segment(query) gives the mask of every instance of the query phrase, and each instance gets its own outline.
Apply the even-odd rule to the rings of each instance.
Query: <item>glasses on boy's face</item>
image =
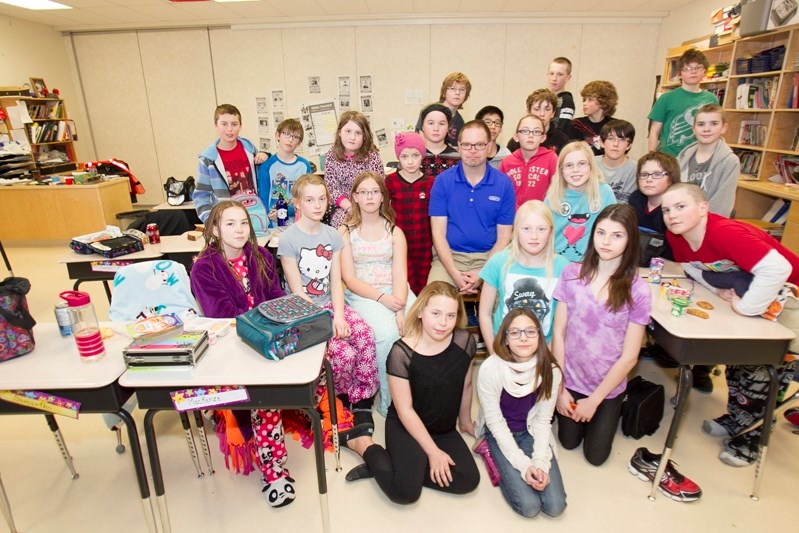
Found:
[[[566,171],[571,171],[577,169],[583,170],[589,168],[589,162],[586,160],[582,160],[575,163],[570,162],[562,165],[562,169]]]
[[[623,143],[628,140],[627,139],[622,137],[612,136],[608,136],[605,141],[606,142],[615,144],[616,143]]]
[[[526,338],[536,338],[539,334],[539,329],[532,327],[523,329],[515,328],[510,328],[506,331],[507,337],[513,340],[516,340],[520,338],[523,333]]]
[[[669,174],[668,172],[658,171],[659,172],[642,173],[638,174],[638,180],[644,181],[650,178],[655,180],[659,180],[663,178]]]
[[[524,129],[517,130],[517,132],[515,133],[525,136],[540,136],[544,134],[544,131],[539,129],[532,130],[524,128]]]
[[[464,87],[456,87],[452,86],[447,88],[448,91],[455,93],[465,94],[466,92],[466,88]]]
[[[701,65],[687,65],[682,68],[683,73],[684,72],[697,72],[704,71],[705,67]]]
[[[485,149],[488,145],[488,143],[459,143],[459,147],[464,150],[468,151],[474,149],[480,151]]]
[[[501,127],[503,126],[503,122],[499,120],[484,119],[483,122],[489,127]]]
[[[299,141],[300,139],[299,135],[298,135],[285,131],[280,133],[283,137],[292,141]]]
[[[381,191],[378,189],[374,190],[362,190],[356,191],[356,194],[360,195],[360,196],[368,198],[369,197],[375,197],[381,195]]]

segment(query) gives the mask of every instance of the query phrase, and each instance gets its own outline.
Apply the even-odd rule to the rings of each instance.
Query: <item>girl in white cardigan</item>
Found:
[[[515,308],[504,317],[493,344],[494,352],[480,367],[478,378],[478,392],[481,408],[477,432],[483,433],[500,476],[499,486],[505,499],[514,511],[526,517],[534,517],[541,511],[550,516],[559,516],[566,508],[566,496],[554,449],[551,422],[562,377],[561,371],[549,351],[539,322],[534,313],[526,308]]]

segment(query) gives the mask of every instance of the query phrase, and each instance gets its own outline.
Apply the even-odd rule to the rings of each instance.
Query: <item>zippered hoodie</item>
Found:
[[[710,160],[709,173],[700,179],[689,180],[688,172],[689,162],[698,150],[699,143],[692,144],[681,151],[678,157],[682,181],[698,185],[704,192],[709,204],[710,212],[730,218],[734,205],[738,179],[740,175],[740,162],[738,158],[724,140],[720,139]]]
[[[222,199],[230,198],[229,184],[226,177],[227,175],[220,155],[217,149],[220,138],[203,150],[199,156],[198,173],[192,198],[199,218],[204,224],[212,207]],[[240,137],[238,139],[242,144],[251,167],[254,185],[257,187],[256,171],[254,161],[254,155],[258,152],[253,144],[246,138]]]
[[[516,150],[510,155],[504,158],[500,164],[499,170],[510,177],[516,194],[516,204],[517,208],[527,201],[535,199],[543,201],[557,168],[558,155],[551,149],[540,146],[535,154],[526,163],[521,149]]]

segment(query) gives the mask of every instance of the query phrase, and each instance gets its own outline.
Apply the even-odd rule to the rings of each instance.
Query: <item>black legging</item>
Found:
[[[409,504],[418,500],[423,486],[444,492],[456,494],[465,494],[475,489],[479,483],[480,475],[471,452],[457,430],[431,436],[438,447],[449,455],[457,465],[451,467],[452,481],[448,486],[440,487],[430,479],[428,460],[427,456],[419,444],[405,429],[399,419],[389,416],[386,420],[385,428],[387,449],[375,443],[364,452],[363,458],[373,474],[379,486],[392,502],[400,504]]]
[[[588,462],[595,466],[603,464],[609,456],[612,448],[612,444],[618,425],[621,413],[624,394],[620,394],[616,398],[602,400],[590,422],[584,423],[578,423],[571,419],[558,414],[558,437],[561,444],[564,448],[570,450],[576,448],[584,439],[583,453]],[[584,394],[569,390],[575,401],[586,398]]]

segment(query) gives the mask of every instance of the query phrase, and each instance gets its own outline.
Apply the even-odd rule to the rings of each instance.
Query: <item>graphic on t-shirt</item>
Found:
[[[589,213],[584,213],[580,214],[567,214],[568,224],[564,227],[563,232],[567,244],[562,250],[555,250],[559,254],[564,254],[571,248],[581,259],[585,252],[578,249],[577,245],[586,233],[587,229],[587,223],[592,215]]]
[[[689,107],[683,113],[676,116],[670,124],[666,144],[674,146],[682,146],[694,138],[692,129],[695,115],[699,108],[706,104],[702,103],[701,104]]]
[[[507,296],[505,300],[506,309],[509,311],[515,308],[527,308],[534,312],[541,323],[550,310],[550,300],[536,278],[532,277],[521,277],[514,282],[510,290],[506,292]]]
[[[312,297],[316,297],[323,296],[329,292],[329,276],[332,265],[333,250],[331,245],[320,245],[315,248],[301,248],[298,266],[303,279],[305,293]]]
[[[289,193],[290,193],[288,181],[287,177],[282,173],[279,172],[275,177],[272,184],[272,199],[276,201],[281,196],[285,199],[290,199]]]
[[[733,261],[724,259],[711,262],[692,261],[688,262],[689,265],[701,270],[705,271],[726,273],[731,272],[737,272],[741,270]]]

